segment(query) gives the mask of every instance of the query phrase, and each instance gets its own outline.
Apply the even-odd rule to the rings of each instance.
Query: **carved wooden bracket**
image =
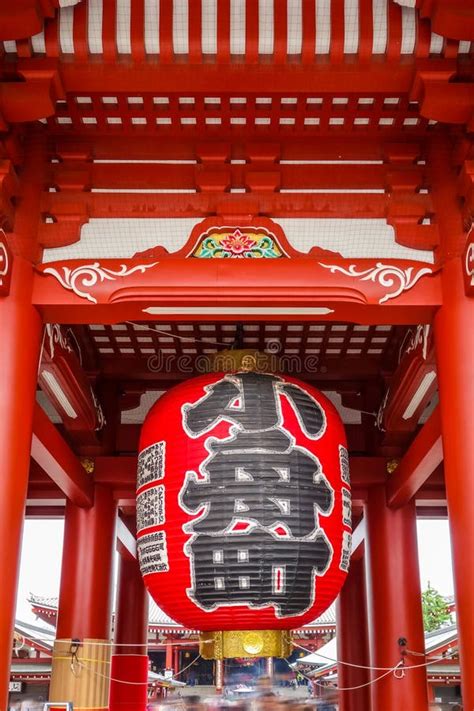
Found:
[[[39,61],[33,70],[21,60],[17,61],[15,80],[0,82],[0,130],[7,130],[10,124],[34,121],[54,115],[57,100],[65,97],[59,75],[56,60],[45,59]]]
[[[9,247],[6,236],[3,230],[0,229],[0,296],[5,296],[9,294],[13,261],[13,255]]]

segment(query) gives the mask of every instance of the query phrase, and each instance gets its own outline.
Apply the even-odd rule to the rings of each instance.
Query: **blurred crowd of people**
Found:
[[[337,711],[337,705],[321,699],[306,699],[300,698],[290,699],[272,691],[266,691],[242,698],[231,696],[218,696],[202,699],[198,696],[188,696],[181,698],[177,696],[171,696],[161,702],[150,705],[150,711],[207,711],[219,711],[223,709],[235,711]]]
[[[150,705],[149,711],[328,711],[338,711],[338,691],[333,685],[315,687],[308,678],[304,678],[305,685],[296,683],[291,685],[292,693],[287,688],[279,686],[273,686],[269,677],[261,676],[253,687],[243,684],[231,685],[225,688],[223,694],[204,698],[197,695],[181,695],[180,691],[175,691],[166,698]],[[462,711],[462,704],[452,703],[430,703],[430,711]],[[296,675],[295,682],[301,681]]]
[[[331,693],[328,689],[328,699],[312,698],[312,688],[295,684],[293,688],[294,692],[291,697],[284,694],[281,689],[273,688],[269,677],[261,677],[257,682],[256,687],[252,688],[241,685],[227,687],[222,695],[201,698],[197,695],[181,696],[179,691],[150,706],[149,711],[218,711],[225,709],[231,711],[337,711],[337,705],[336,700],[331,698]]]

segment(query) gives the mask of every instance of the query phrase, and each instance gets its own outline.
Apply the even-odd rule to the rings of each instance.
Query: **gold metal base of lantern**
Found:
[[[200,654],[205,659],[243,658],[262,657],[286,657],[291,654],[292,648],[291,632],[286,630],[243,630],[229,631],[208,631],[200,633]]]
[[[279,361],[278,355],[270,353],[266,353],[252,349],[237,349],[233,350],[222,350],[210,356],[210,368],[211,372],[223,372],[227,373],[251,371],[267,373],[271,373],[278,369]]]

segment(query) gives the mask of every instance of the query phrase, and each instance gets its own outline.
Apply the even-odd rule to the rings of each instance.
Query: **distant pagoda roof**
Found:
[[[149,611],[149,626],[154,627],[175,629],[178,630],[184,629],[183,626],[172,619],[150,598]],[[56,617],[58,605],[58,598],[41,596],[30,593],[29,597],[29,601],[34,609],[44,611],[44,616],[54,618]],[[335,626],[336,622],[335,613],[335,606],[333,603],[323,614],[314,621],[305,625],[304,629],[331,627]]]

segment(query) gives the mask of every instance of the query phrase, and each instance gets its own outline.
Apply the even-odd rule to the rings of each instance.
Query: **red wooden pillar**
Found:
[[[57,640],[54,650],[50,696],[51,701],[72,701],[74,705],[86,711],[95,711],[108,708],[111,646],[110,639],[112,578],[115,537],[116,506],[110,488],[98,484],[95,488],[94,505],[89,509],[79,508],[68,502],[66,508],[62,569],[58,611]],[[77,659],[73,658],[74,639],[80,640],[81,644],[77,652]]]
[[[32,426],[41,338],[41,318],[32,306],[33,268],[27,260],[37,255],[37,233],[39,221],[43,171],[45,164],[45,143],[43,135],[32,134],[24,141],[25,160],[21,173],[20,193],[15,198],[16,207],[13,233],[9,236],[15,252],[20,255],[13,259],[2,251],[0,283],[0,442],[0,473],[2,484],[2,493],[0,505],[0,571],[2,583],[0,587],[0,709],[7,708],[7,703],[20,550],[30,459]],[[11,277],[9,293],[7,286]]]
[[[369,658],[365,584],[364,573],[364,559],[352,559],[348,576],[336,602],[337,638],[338,660],[352,664],[364,666],[369,666]],[[339,692],[339,711],[370,711],[370,689],[368,686],[353,691]],[[369,670],[338,664],[338,687],[343,688],[360,686],[370,681]]]
[[[399,638],[406,638],[409,649],[424,654],[424,638],[418,563],[415,502],[394,511],[386,506],[385,488],[382,484],[370,488],[365,512],[367,526],[365,545],[366,562],[367,608],[369,627],[369,644],[371,667],[393,667],[402,659],[398,643]],[[372,708],[376,711],[424,711],[428,708],[426,678],[426,670],[422,668],[409,669],[411,665],[419,664],[423,657],[407,657],[407,668],[401,680],[390,674],[371,686]],[[382,675],[384,671],[372,671],[372,679]]]
[[[428,699],[430,704],[434,704],[435,702],[435,696],[434,685],[430,683],[428,683]]]
[[[31,304],[32,280],[32,265],[18,257],[14,261],[10,294],[0,298],[0,319],[1,327],[0,356],[0,467],[2,490],[0,501],[0,574],[2,582],[0,586],[0,708],[7,708],[8,687],[12,649],[12,642],[20,551],[30,458],[32,426],[41,336],[41,319]]]
[[[444,468],[451,538],[461,669],[463,705],[467,711],[474,710],[474,545],[474,439],[472,417],[474,398],[474,299],[467,297],[464,292],[460,259],[455,259],[446,263],[443,269],[443,305],[435,318],[435,330],[444,458]]]
[[[174,651],[173,664],[174,675],[176,676],[179,673],[180,669],[179,670],[180,663],[179,665],[180,657],[180,651],[179,647],[175,647]]]
[[[173,649],[174,649],[173,645],[171,641],[167,641],[166,643],[166,647],[165,668],[168,670],[173,669]]]
[[[145,711],[147,702],[148,672],[147,638],[148,634],[148,595],[144,585],[137,559],[120,556],[117,587],[114,636],[115,648],[111,666],[111,679],[109,705],[110,711]]]
[[[433,195],[439,227],[443,260],[442,282],[443,304],[436,315],[434,323],[444,458],[444,469],[451,539],[460,660],[463,707],[466,711],[474,711],[474,547],[472,543],[474,539],[474,442],[472,416],[474,397],[474,298],[466,296],[463,283],[463,261],[460,257],[466,241],[457,191],[457,175],[451,164],[451,150],[448,144],[440,143],[432,146],[429,155]]]

